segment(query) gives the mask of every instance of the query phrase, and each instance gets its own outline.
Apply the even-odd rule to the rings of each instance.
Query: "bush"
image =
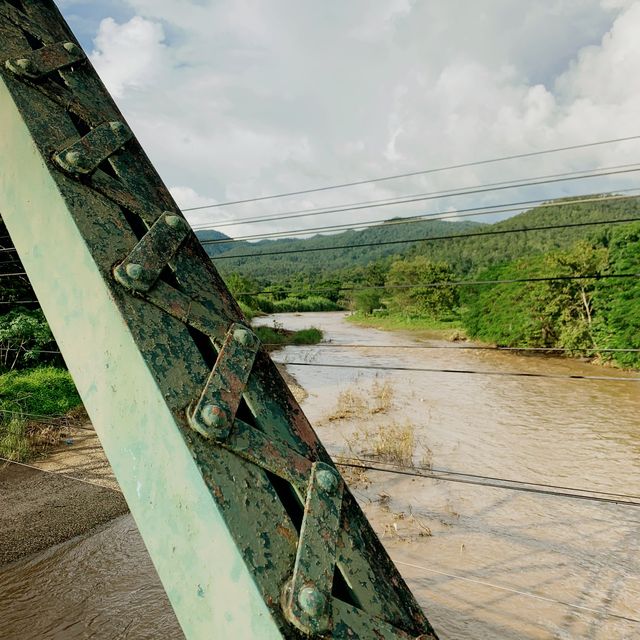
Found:
[[[340,310],[339,305],[327,298],[319,296],[310,296],[306,298],[301,298],[289,297],[282,300],[275,301],[273,305],[275,313],[288,312],[310,312],[333,311]]]
[[[381,306],[381,298],[380,291],[375,289],[365,289],[367,290],[358,291],[354,297],[354,304],[355,310],[366,315],[370,315]]]
[[[70,374],[67,370],[51,367],[43,367],[26,371],[15,371],[0,375],[0,410],[43,416],[60,416],[82,404]]]
[[[19,369],[52,360],[57,358],[52,354],[41,354],[41,350],[56,350],[55,341],[44,316],[40,310],[30,310],[18,308],[0,316],[0,368],[7,370]],[[58,360],[62,359],[57,355]]]

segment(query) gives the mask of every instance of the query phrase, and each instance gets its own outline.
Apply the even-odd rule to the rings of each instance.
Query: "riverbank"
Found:
[[[370,328],[393,332],[403,332],[413,334],[417,337],[428,337],[450,341],[460,341],[468,340],[462,324],[459,320],[444,321],[428,318],[412,318],[394,314],[377,315],[355,312],[346,316],[345,320],[351,324],[365,328]]]
[[[62,444],[49,450],[47,456],[29,463],[29,467],[11,463],[0,464],[0,566],[19,560],[86,533],[129,511],[97,436],[89,424],[68,428],[67,441],[73,444]]]
[[[38,444],[39,457],[29,461],[27,466],[13,462],[0,462],[0,567],[38,553],[76,537],[84,535],[120,516],[128,513],[129,509],[97,435],[88,420],[81,421],[71,416],[63,427],[53,419],[50,426],[40,423],[36,426],[42,431],[50,431],[52,445]],[[295,398],[301,403],[307,396],[307,392],[282,365],[276,365]]]

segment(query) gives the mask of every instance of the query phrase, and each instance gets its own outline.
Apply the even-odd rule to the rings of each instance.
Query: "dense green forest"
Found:
[[[215,260],[230,287],[248,312],[313,311],[347,308],[357,310],[361,316],[376,315],[431,322],[453,322],[471,337],[506,346],[538,347],[570,349],[569,354],[593,356],[629,367],[640,367],[638,353],[607,353],[600,350],[640,348],[640,279],[634,277],[614,279],[611,274],[640,274],[640,223],[615,221],[640,219],[640,199],[631,199],[565,204],[561,201],[545,204],[498,223],[481,225],[467,222],[423,222],[416,224],[383,224],[370,229],[301,240],[265,241],[237,247],[218,256],[231,256],[244,252],[253,254],[250,258]],[[405,240],[395,244],[334,251],[317,251],[259,257],[270,252]],[[570,278],[551,281],[472,285],[476,281],[515,280],[551,277]],[[415,243],[417,237],[463,236]],[[515,229],[531,229],[526,232],[510,233]]]

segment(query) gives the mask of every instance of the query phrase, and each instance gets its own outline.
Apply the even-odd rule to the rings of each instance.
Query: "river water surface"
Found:
[[[450,373],[314,367],[319,362],[358,366],[400,367],[623,378],[630,374],[572,360],[463,349],[426,335],[418,337],[422,346],[445,348],[409,349],[399,347],[415,345],[417,337],[354,327],[340,313],[282,314],[276,320],[288,328],[320,327],[332,347],[288,347],[275,355],[278,360],[305,363],[287,367],[309,394],[302,406],[330,452],[345,451],[345,439],[354,425],[327,420],[341,391],[350,388],[367,392],[373,380],[384,381],[394,389],[391,414],[364,419],[379,425],[388,420],[413,426],[419,446],[428,451],[432,467],[477,475],[640,496],[640,382]],[[640,638],[640,507],[403,476],[368,471],[369,482],[355,491],[398,566],[443,640],[587,638],[607,640]],[[130,515],[86,537],[75,539],[0,571],[0,637],[8,640],[104,638],[182,638],[180,631]],[[431,536],[402,535],[407,515],[429,528]]]

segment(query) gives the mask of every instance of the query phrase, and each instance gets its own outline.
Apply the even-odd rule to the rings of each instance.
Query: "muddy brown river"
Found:
[[[572,360],[463,349],[426,335],[418,337],[420,344],[444,349],[378,348],[374,345],[406,346],[415,344],[416,337],[351,326],[340,313],[281,314],[276,321],[291,329],[318,326],[333,347],[286,347],[275,359],[305,363],[288,368],[310,395],[302,405],[329,451],[345,453],[355,431],[392,424],[411,425],[416,439],[415,465],[426,459],[437,469],[567,487],[630,496],[622,500],[640,502],[640,382],[314,367],[314,363],[330,362],[343,365],[540,373],[555,375],[630,377],[626,373]],[[640,639],[640,507],[369,471],[353,488],[386,546],[443,640],[534,639]],[[107,639],[183,638],[131,517],[126,515],[97,531],[0,570],[0,637],[7,640],[103,638]],[[393,405],[388,411],[341,420],[328,420],[340,391],[353,390],[366,395],[375,381],[393,389]]]

